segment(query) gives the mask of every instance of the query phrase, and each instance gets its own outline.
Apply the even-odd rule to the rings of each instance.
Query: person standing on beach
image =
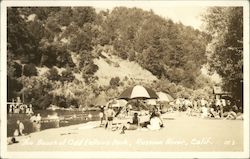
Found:
[[[129,116],[131,111],[132,107],[131,103],[127,103],[126,108],[126,116]]]
[[[201,102],[201,107],[203,107],[207,105],[207,102],[203,97],[200,102]]]
[[[157,112],[155,115],[154,113],[150,120],[148,125],[147,126],[148,129],[151,130],[158,130],[162,128],[163,127],[163,123],[161,119],[160,118],[159,114]]]
[[[101,122],[100,125],[101,127],[103,125],[103,121],[105,118],[104,110],[104,106],[102,104],[100,107],[100,114],[99,112],[100,122]]]
[[[23,133],[24,127],[23,123],[19,120],[17,120],[18,132],[19,130],[19,135],[25,135]]]
[[[109,103],[108,108],[105,114],[106,116],[106,122],[107,120],[106,128],[111,129],[112,127],[113,121],[113,117],[114,119],[115,114],[114,110],[113,110],[111,105]]]

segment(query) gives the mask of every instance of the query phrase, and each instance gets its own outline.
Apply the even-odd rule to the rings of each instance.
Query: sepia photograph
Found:
[[[16,1],[6,0],[1,2],[1,92],[0,96],[1,114],[1,158],[249,158],[249,1],[243,1],[128,1]]]

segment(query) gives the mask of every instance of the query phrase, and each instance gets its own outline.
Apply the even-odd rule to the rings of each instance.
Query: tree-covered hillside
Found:
[[[24,94],[25,103],[31,103],[38,108],[45,108],[52,104],[67,107],[71,105],[90,105],[92,100],[102,92],[106,92],[107,96],[114,97],[119,94],[121,90],[130,85],[139,84],[131,79],[122,79],[119,77],[112,77],[108,85],[102,85],[98,84],[98,77],[95,73],[100,69],[93,59],[105,58],[102,53],[105,52],[122,59],[138,63],[141,67],[149,71],[159,79],[150,83],[145,83],[157,90],[167,91],[174,96],[189,96],[195,92],[206,95],[202,90],[211,91],[211,82],[200,71],[203,65],[207,63],[206,47],[212,38],[207,34],[189,26],[185,26],[180,23],[175,23],[170,19],[166,19],[159,16],[150,11],[145,11],[141,9],[120,7],[115,8],[111,11],[107,10],[96,11],[93,7],[12,7],[7,9],[7,23],[8,85],[8,100],[14,97]],[[41,74],[41,70],[46,70],[45,73]]]

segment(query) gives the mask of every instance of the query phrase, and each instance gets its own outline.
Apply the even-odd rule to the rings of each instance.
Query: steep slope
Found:
[[[138,81],[151,82],[158,79],[152,74],[152,73],[142,68],[138,63],[129,61],[128,60],[124,60],[114,55],[108,55],[104,52],[102,52],[100,58],[95,58],[94,61],[95,64],[98,65],[99,69],[95,74],[98,78],[100,85],[109,85],[109,82],[112,77],[119,77],[121,80],[125,78],[132,79],[135,81]]]

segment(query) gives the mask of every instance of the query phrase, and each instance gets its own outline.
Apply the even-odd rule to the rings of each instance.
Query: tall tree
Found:
[[[243,89],[242,85],[243,79],[243,7],[213,7],[209,8],[203,19],[206,24],[206,28],[207,32],[211,35],[213,39],[210,45],[210,48],[208,54],[208,61],[210,65],[211,71],[215,71],[222,77],[223,81],[223,86],[224,90],[232,92],[233,97],[237,99],[242,101],[243,97]]]

